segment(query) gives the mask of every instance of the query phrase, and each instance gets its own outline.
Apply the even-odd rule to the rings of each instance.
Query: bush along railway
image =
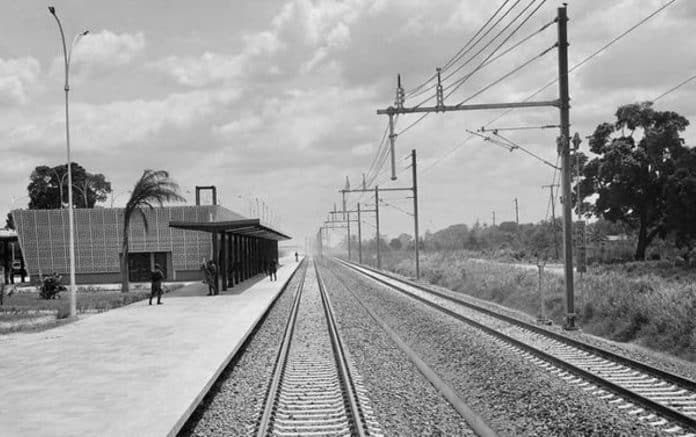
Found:
[[[590,393],[612,404],[629,416],[671,435],[696,436],[696,382],[594,346],[561,335],[535,325],[491,310],[485,307],[457,297],[454,292],[446,293],[429,286],[406,279],[390,273],[338,259],[337,263],[346,267],[359,274],[478,329],[493,337],[501,347],[522,355],[532,364],[541,367],[563,379],[568,384]]]

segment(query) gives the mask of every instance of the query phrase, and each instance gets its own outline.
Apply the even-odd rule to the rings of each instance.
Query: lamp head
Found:
[[[49,12],[53,15],[55,15],[55,7],[53,6],[49,6],[48,8]]]

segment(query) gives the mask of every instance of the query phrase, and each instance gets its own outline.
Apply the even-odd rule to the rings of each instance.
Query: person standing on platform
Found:
[[[207,265],[208,277],[208,283],[209,291],[208,295],[215,295],[219,294],[218,290],[217,271],[217,266],[213,260],[209,260]]]
[[[274,261],[273,259],[269,261],[269,276],[271,281],[273,281],[277,280],[277,276],[276,275],[277,269],[275,259]]]
[[[157,303],[158,305],[162,304],[161,300],[162,292],[162,282],[165,278],[165,276],[161,269],[160,264],[155,264],[151,279],[152,280],[151,287],[151,292],[149,300],[149,305],[152,305],[152,300],[155,295],[157,295]]]
[[[295,259],[297,263],[299,260],[298,256],[298,252],[295,252]]]

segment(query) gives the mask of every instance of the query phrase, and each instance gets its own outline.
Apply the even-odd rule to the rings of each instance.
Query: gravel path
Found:
[[[363,278],[341,267],[335,269],[348,286],[416,351],[445,381],[449,383],[472,408],[484,417],[493,428],[503,435],[547,435],[551,436],[586,435],[660,435],[658,431],[644,424],[631,421],[626,415],[605,402],[566,385],[558,378],[530,364],[520,357],[504,351],[485,335],[465,324]],[[334,281],[333,292],[346,294],[344,289]]]
[[[398,349],[384,331],[372,320],[368,314],[329,272],[322,268],[322,274],[335,311],[340,332],[357,370],[361,375],[378,422],[385,435],[444,435],[471,436],[475,435],[467,424],[451,406],[419,372],[404,353]]]
[[[247,435],[255,424],[259,407],[263,400],[268,382],[271,377],[276,356],[289,315],[295,291],[302,276],[302,271],[298,270],[284,292],[277,300],[249,341],[242,353],[230,363],[179,434],[183,436],[234,436]]]

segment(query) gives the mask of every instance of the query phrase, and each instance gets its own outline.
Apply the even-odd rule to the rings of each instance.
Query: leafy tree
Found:
[[[539,260],[547,260],[554,257],[554,243],[552,233],[549,232],[548,226],[542,226],[536,226],[531,235],[529,242],[529,248],[532,255]]]
[[[6,218],[6,220],[5,229],[9,229],[14,230],[15,228],[14,220],[12,214],[9,212],[8,211]]]
[[[696,149],[691,149],[679,158],[676,171],[669,177],[665,191],[666,204],[670,214],[665,218],[666,226],[673,231],[676,247],[686,249],[686,255],[696,244]]]
[[[500,231],[510,233],[514,233],[516,232],[518,227],[516,222],[508,221],[506,221],[499,224]]]
[[[688,126],[688,120],[675,112],[654,110],[650,102],[623,105],[616,110],[616,123],[602,123],[595,130],[590,140],[590,151],[598,156],[587,163],[582,170],[583,178],[580,184],[581,195],[584,199],[596,195],[595,203],[587,211],[613,222],[623,222],[636,231],[638,239],[635,254],[635,259],[645,259],[646,249],[656,236],[665,234],[668,230],[665,188],[670,177],[675,172],[677,160],[688,150],[679,134]],[[643,132],[639,140],[633,134]]]
[[[122,284],[122,292],[127,292],[129,288],[128,283],[128,263],[129,241],[129,227],[133,217],[134,213],[138,213],[142,219],[146,232],[148,229],[148,221],[144,209],[146,207],[150,209],[154,208],[153,204],[158,204],[163,207],[164,202],[179,201],[185,200],[179,193],[179,185],[170,179],[168,171],[146,169],[136,183],[131,193],[131,195],[124,209],[123,243],[122,248],[121,268]]]
[[[394,250],[400,250],[402,247],[402,241],[397,238],[395,238],[390,241],[389,246]]]
[[[29,209],[54,209],[59,208],[68,203],[67,163],[53,167],[45,166],[36,166],[30,177],[30,183],[27,188],[29,193]],[[71,166],[73,187],[73,203],[76,208],[93,208],[97,202],[104,202],[111,191],[111,184],[103,174],[89,174],[79,163],[73,162]]]

